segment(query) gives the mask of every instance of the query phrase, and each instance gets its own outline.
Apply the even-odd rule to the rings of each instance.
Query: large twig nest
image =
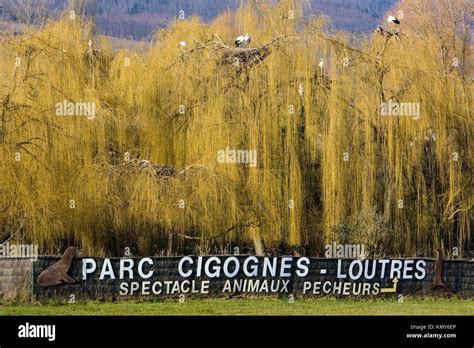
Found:
[[[259,64],[271,53],[271,47],[278,43],[282,39],[286,38],[285,34],[275,38],[266,44],[260,47],[252,48],[233,48],[227,47],[222,56],[220,62],[223,65],[233,65],[238,68],[245,67],[250,67],[254,65]]]
[[[177,175],[178,174],[178,170],[173,166],[161,164],[155,164],[145,160],[143,160],[138,163],[138,166],[139,170],[148,172],[149,173],[158,178],[161,177],[173,177]]]
[[[125,163],[108,167],[111,169],[125,175],[130,175],[134,173],[145,173],[157,179],[168,179],[173,178],[182,177],[191,172],[197,173],[197,170],[209,170],[206,166],[198,164],[192,164],[180,170],[173,166],[164,164],[154,163],[147,160],[141,160],[135,159]]]
[[[216,34],[214,38],[205,42],[199,42],[197,46],[189,49],[180,54],[168,67],[167,70],[171,68],[179,61],[187,56],[192,54],[199,50],[206,50],[213,51],[219,55],[218,61],[220,65],[229,66],[233,66],[239,69],[246,68],[261,63],[271,52],[272,46],[277,46],[281,39],[287,39],[287,35],[281,35],[276,37],[261,47],[245,48],[231,47],[224,43],[220,37]]]
[[[224,65],[231,64],[237,67],[249,67],[261,63],[270,53],[269,49],[263,47],[259,48],[232,48],[224,52],[221,59],[221,64]]]

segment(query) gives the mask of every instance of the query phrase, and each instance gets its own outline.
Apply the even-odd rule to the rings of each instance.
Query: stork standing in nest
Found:
[[[388,24],[389,23],[392,23],[398,25],[400,25],[400,20],[394,16],[390,15],[389,15],[387,19]]]
[[[249,34],[248,33],[244,36],[238,36],[235,41],[235,46],[238,48],[244,48],[248,47],[251,41],[251,38]]]
[[[400,35],[400,26],[401,22],[400,21],[397,17],[390,15],[389,15],[387,19],[387,22],[389,27],[386,29],[380,25],[376,28],[375,32],[381,35],[389,37],[394,37],[392,36],[399,37]]]
[[[221,65],[232,65],[237,68],[237,74],[240,75],[242,71],[252,67],[253,66],[261,63],[271,52],[271,48],[278,45],[278,42],[288,37],[285,35],[281,35],[260,47],[247,47],[251,41],[251,37],[247,34],[244,36],[238,37],[235,42],[237,48],[230,47],[226,45],[221,45],[225,50],[221,57],[220,62]]]
[[[325,65],[325,61],[324,58],[320,58],[320,62],[319,62],[318,66],[321,71],[323,71]]]

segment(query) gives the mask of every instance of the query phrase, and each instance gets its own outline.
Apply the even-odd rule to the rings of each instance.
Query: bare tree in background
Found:
[[[81,18],[94,18],[96,13],[96,0],[68,0],[68,9],[70,10],[74,10],[77,16]]]
[[[48,1],[42,0],[8,0],[5,6],[5,11],[16,17],[18,23],[28,26],[33,25],[42,25],[47,17],[47,13]]]
[[[22,25],[29,26],[33,25],[38,26],[42,26],[45,22],[47,18],[58,16],[65,10],[74,10],[76,15],[80,18],[94,18],[96,13],[96,0],[70,0],[66,1],[44,0],[6,0],[4,5],[3,11],[16,19],[16,22]]]

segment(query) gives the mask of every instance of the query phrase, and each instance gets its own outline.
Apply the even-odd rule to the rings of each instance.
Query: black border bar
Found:
[[[263,345],[284,345],[291,347],[306,345],[314,347],[323,345],[332,346],[376,345],[381,346],[399,345],[467,347],[474,347],[474,316],[419,316],[415,317],[403,316],[345,316],[281,317],[274,316],[262,317],[194,316],[146,316],[142,317],[88,316],[43,317],[39,316],[10,316],[0,318],[0,347],[5,348],[17,346],[89,346],[126,345],[133,347],[151,345],[156,347],[187,345],[225,346],[231,344],[240,346]],[[18,338],[19,326],[26,323],[38,325],[55,325],[56,338],[53,343],[44,338]],[[407,338],[407,334],[455,334],[457,338]],[[423,326],[432,328],[422,331],[413,328]]]

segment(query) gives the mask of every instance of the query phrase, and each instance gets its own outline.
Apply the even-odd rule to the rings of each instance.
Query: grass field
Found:
[[[187,300],[183,303],[170,300],[159,302],[134,302],[100,303],[93,302],[72,304],[58,304],[4,305],[0,306],[0,315],[271,315],[373,315],[378,316],[383,315],[387,316],[394,315],[474,315],[474,299],[405,299],[402,304],[395,300],[380,300],[376,301],[360,300],[356,301],[352,300],[321,299],[309,300],[296,300],[292,303],[282,299],[237,299],[227,300],[223,299]]]

